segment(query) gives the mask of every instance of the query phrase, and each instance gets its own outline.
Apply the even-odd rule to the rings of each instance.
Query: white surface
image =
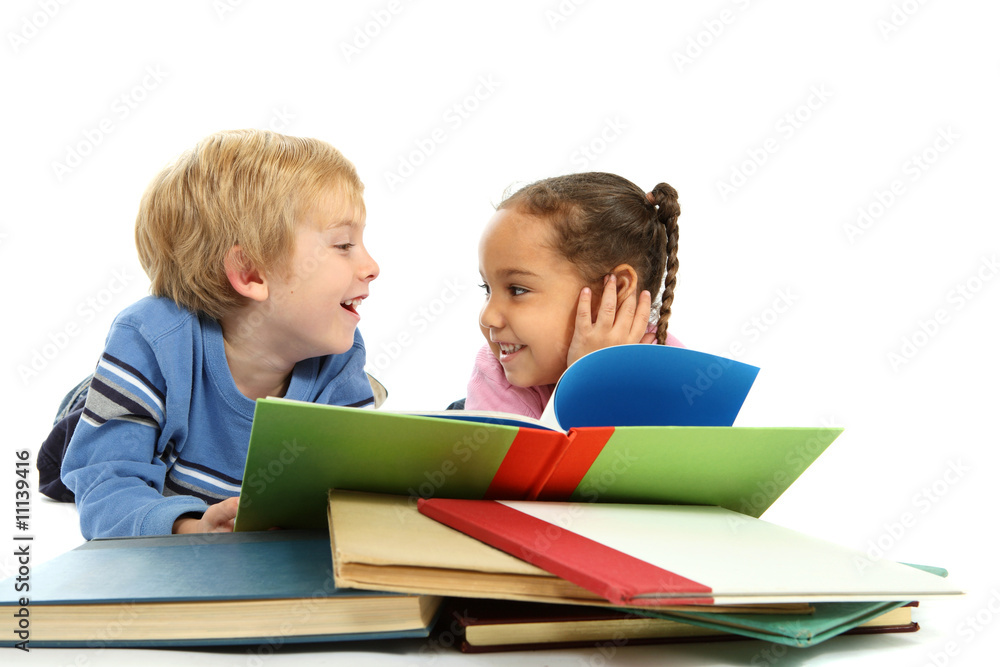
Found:
[[[618,172],[647,188],[666,180],[681,193],[680,270],[671,329],[688,347],[736,357],[763,368],[737,425],[841,425],[847,430],[764,516],[772,522],[897,560],[946,566],[969,597],[920,607],[921,633],[907,636],[838,639],[809,650],[776,655],[757,644],[617,649],[614,664],[897,665],[981,665],[994,655],[1000,579],[994,572],[997,379],[998,282],[992,263],[1000,247],[995,198],[998,171],[997,6],[984,0],[959,3],[847,2],[834,5],[777,0],[766,2],[457,2],[271,3],[230,0],[166,3],[12,1],[3,4],[0,75],[5,93],[0,266],[5,291],[3,404],[7,433],[0,443],[1,548],[12,536],[14,450],[40,444],[61,395],[92,368],[113,314],[147,292],[131,238],[135,212],[144,186],[166,161],[216,129],[255,126],[327,139],[354,161],[367,185],[367,245],[383,269],[360,313],[374,372],[390,390],[389,409],[440,409],[461,396],[479,339],[476,243],[480,230],[508,185],[568,171],[594,169]],[[591,651],[480,657],[420,652],[421,643],[289,651],[259,661],[241,648],[226,652],[4,651],[4,664],[325,664],[605,664],[606,656]],[[80,543],[72,510],[34,499],[35,564]],[[878,212],[879,200],[892,203],[864,229],[848,237],[860,207]],[[394,189],[385,178],[412,155],[422,163]],[[718,187],[746,162],[747,181],[723,200]],[[97,143],[60,181],[52,165]],[[376,35],[349,60],[342,49],[367,28]],[[915,355],[903,365],[889,359],[916,337]],[[11,572],[13,548],[2,547],[0,569]],[[911,160],[924,152],[935,161],[923,170]],[[693,62],[678,66],[675,56],[689,49]],[[18,372],[36,362],[37,376]]]

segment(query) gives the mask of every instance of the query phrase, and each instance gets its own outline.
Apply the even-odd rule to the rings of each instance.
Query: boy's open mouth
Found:
[[[356,297],[358,298],[351,299],[341,303],[341,306],[352,313],[357,314],[356,306],[359,306],[363,299],[363,297]]]

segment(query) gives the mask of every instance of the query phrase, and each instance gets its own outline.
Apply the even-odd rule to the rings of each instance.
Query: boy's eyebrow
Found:
[[[325,227],[329,230],[331,230],[347,226],[361,229],[365,227],[365,223],[356,218],[348,218],[338,221],[332,222]]]

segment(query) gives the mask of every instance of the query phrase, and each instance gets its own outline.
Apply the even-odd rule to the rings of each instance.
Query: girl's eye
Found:
[[[336,244],[334,247],[339,250],[346,251],[353,247],[354,247],[355,244],[351,243],[344,243],[342,244]]]
[[[512,285],[508,288],[512,296],[518,296],[526,293],[529,291],[525,288]]]
[[[480,284],[479,287],[484,290],[487,296],[490,294],[490,290],[488,285],[484,283],[485,284]]]

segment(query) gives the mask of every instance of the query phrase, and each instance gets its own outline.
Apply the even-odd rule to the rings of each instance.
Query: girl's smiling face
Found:
[[[487,294],[480,316],[480,327],[493,353],[501,363],[507,379],[512,385],[522,387],[554,384],[566,369],[567,355],[573,334],[576,309],[581,289],[587,284],[576,266],[552,248],[552,232],[548,220],[511,209],[500,209],[490,220],[481,238],[479,249],[480,272]]]

